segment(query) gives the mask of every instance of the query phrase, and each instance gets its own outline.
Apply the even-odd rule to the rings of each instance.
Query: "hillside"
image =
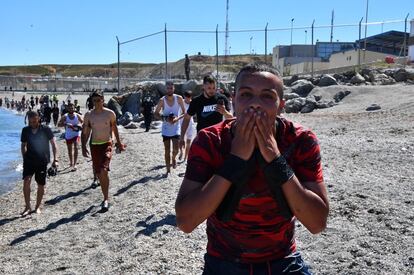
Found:
[[[57,73],[65,77],[83,76],[86,77],[117,77],[117,63],[111,64],[96,64],[74,65],[59,65],[49,64],[25,66],[0,66],[0,75],[5,75],[9,76],[18,75],[40,75],[45,76]],[[121,75],[126,78],[152,79],[164,77],[165,63],[158,64],[125,62],[121,64]],[[224,56],[219,56],[219,68],[220,72],[234,73],[238,71],[243,65],[254,62],[264,62],[264,55],[230,55],[226,60]],[[208,73],[211,73],[216,70],[216,56],[195,55],[190,57],[191,62],[190,66],[192,78],[199,78]],[[174,62],[169,62],[169,75],[173,78],[184,78],[184,58]],[[271,63],[271,57],[269,56],[267,61]]]

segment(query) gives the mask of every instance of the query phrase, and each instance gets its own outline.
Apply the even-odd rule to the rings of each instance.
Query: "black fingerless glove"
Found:
[[[281,188],[282,185],[294,176],[294,172],[285,159],[282,155],[274,159],[272,162],[268,163],[265,161],[259,150],[255,150],[255,155],[258,160],[260,166],[263,170],[266,181],[277,203],[283,217],[287,219],[291,219],[293,215],[288,204]]]
[[[255,170],[256,161],[255,160],[254,155],[248,160],[246,161],[234,155],[230,154],[226,159],[221,167],[216,174],[226,179],[232,183],[232,184],[216,211],[217,218],[221,221],[224,222],[231,220],[241,198],[245,186],[253,174]]]

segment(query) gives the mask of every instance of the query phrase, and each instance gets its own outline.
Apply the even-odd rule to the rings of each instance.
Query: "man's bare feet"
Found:
[[[178,158],[181,162],[183,156],[183,152],[181,151],[179,154]]]
[[[71,170],[73,172],[75,172],[77,169],[76,165],[74,165]]]
[[[20,213],[21,217],[25,217],[26,216],[32,212],[32,209],[31,208],[27,208],[27,206],[21,214]]]
[[[176,162],[176,161],[174,158],[172,161],[172,165],[173,169],[175,169],[177,165]]]
[[[40,209],[40,207],[39,207],[35,209],[34,213],[39,214],[41,214],[42,213]]]

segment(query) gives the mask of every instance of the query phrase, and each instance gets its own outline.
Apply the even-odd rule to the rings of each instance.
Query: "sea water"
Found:
[[[24,114],[19,114],[15,111],[6,109],[0,107],[0,195],[10,191],[21,178],[22,174],[22,159],[20,151],[20,137],[22,129],[24,126]]]

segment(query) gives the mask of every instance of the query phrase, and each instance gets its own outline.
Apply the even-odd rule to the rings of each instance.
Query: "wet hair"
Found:
[[[236,90],[235,88],[234,94],[235,94],[238,88],[239,83],[243,74],[252,74],[258,72],[266,72],[270,73],[274,75],[281,80],[281,76],[279,72],[274,68],[270,66],[263,64],[258,64],[254,63],[256,64],[249,64],[241,68],[239,72],[236,77],[235,84]],[[277,91],[278,94],[280,99],[283,99],[283,86],[282,84],[282,89]]]
[[[167,80],[165,84],[166,86],[169,85],[174,85],[173,81],[171,80]]]
[[[203,84],[215,84],[216,82],[215,78],[214,77],[210,75],[205,75],[207,76],[204,76],[203,80]]]
[[[104,97],[104,96],[102,91],[94,90],[96,91],[93,91],[92,95],[91,93],[91,98],[96,97]]]
[[[184,93],[184,97],[192,97],[192,92],[190,89],[189,91],[185,91]]]
[[[30,110],[30,111],[27,112],[27,115],[28,119],[34,118],[35,117],[39,117],[39,116],[38,112]]]
[[[74,103],[69,103],[68,102],[67,107],[74,107]]]

